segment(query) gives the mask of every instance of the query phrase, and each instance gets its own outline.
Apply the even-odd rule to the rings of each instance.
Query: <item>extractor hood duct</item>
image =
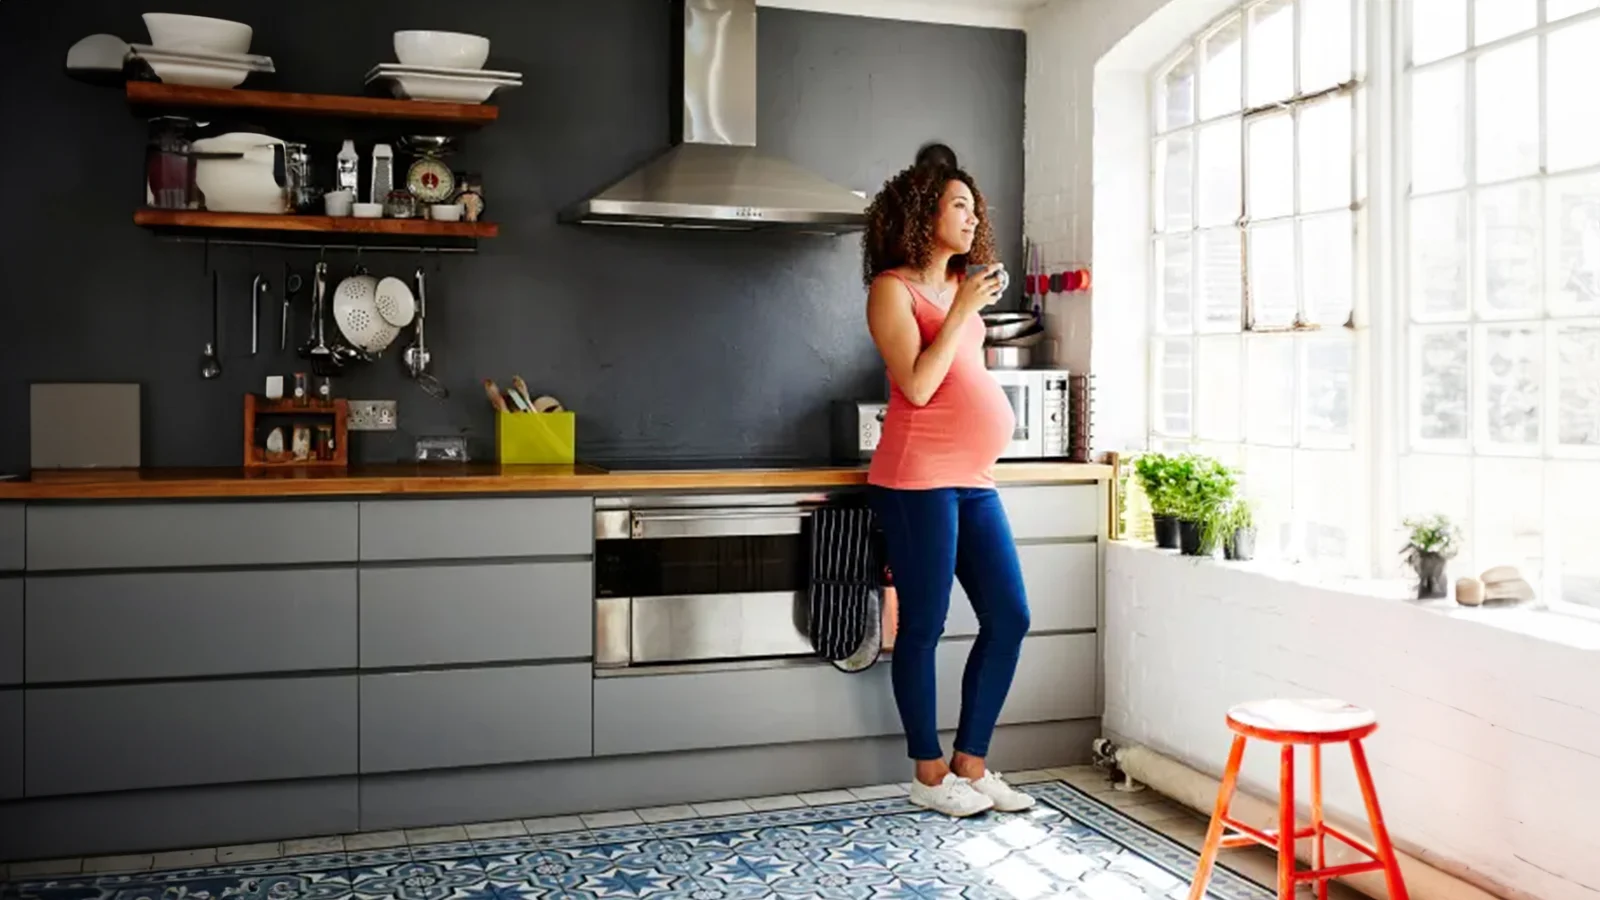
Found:
[[[838,234],[864,229],[866,199],[786,160],[762,154],[756,147],[757,101],[757,0],[674,0],[675,14],[681,19],[680,110],[673,115],[677,141],[673,147],[595,195],[562,211],[561,221],[591,224],[731,230],[777,229]]]

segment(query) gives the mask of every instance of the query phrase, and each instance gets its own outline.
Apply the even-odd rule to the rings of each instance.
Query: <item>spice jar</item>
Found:
[[[317,460],[333,460],[336,455],[336,450],[334,434],[334,428],[330,425],[317,425],[316,456]]]

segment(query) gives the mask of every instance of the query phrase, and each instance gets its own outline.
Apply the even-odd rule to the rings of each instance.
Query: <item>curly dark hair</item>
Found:
[[[972,248],[967,254],[958,254],[950,260],[949,271],[960,273],[969,265],[983,265],[997,262],[993,235],[984,198],[973,177],[959,167],[954,151],[942,144],[930,144],[920,149],[915,163],[888,180],[867,209],[867,227],[863,237],[863,274],[866,285],[883,272],[901,266],[923,269],[931,262],[942,194],[951,180],[963,181],[973,195],[978,222]]]

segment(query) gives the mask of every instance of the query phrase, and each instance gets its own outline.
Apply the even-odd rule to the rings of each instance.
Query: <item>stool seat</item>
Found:
[[[1268,699],[1243,703],[1231,708],[1227,715],[1228,726],[1235,732],[1254,738],[1281,743],[1341,743],[1367,736],[1377,729],[1377,717],[1373,711],[1336,699]]]

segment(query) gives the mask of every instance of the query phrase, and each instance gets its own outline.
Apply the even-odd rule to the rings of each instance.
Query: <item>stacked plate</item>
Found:
[[[166,83],[221,88],[235,88],[253,72],[275,72],[272,58],[248,53],[253,30],[243,23],[205,17],[160,13],[146,13],[143,18],[151,36],[151,44],[132,44],[129,56],[144,61],[161,81]]]
[[[399,62],[378,64],[366,74],[365,83],[386,82],[395,96],[402,99],[473,104],[485,103],[498,89],[522,86],[522,73],[482,69],[489,52],[489,40],[481,36],[439,31],[401,31],[394,34],[394,49]]]

